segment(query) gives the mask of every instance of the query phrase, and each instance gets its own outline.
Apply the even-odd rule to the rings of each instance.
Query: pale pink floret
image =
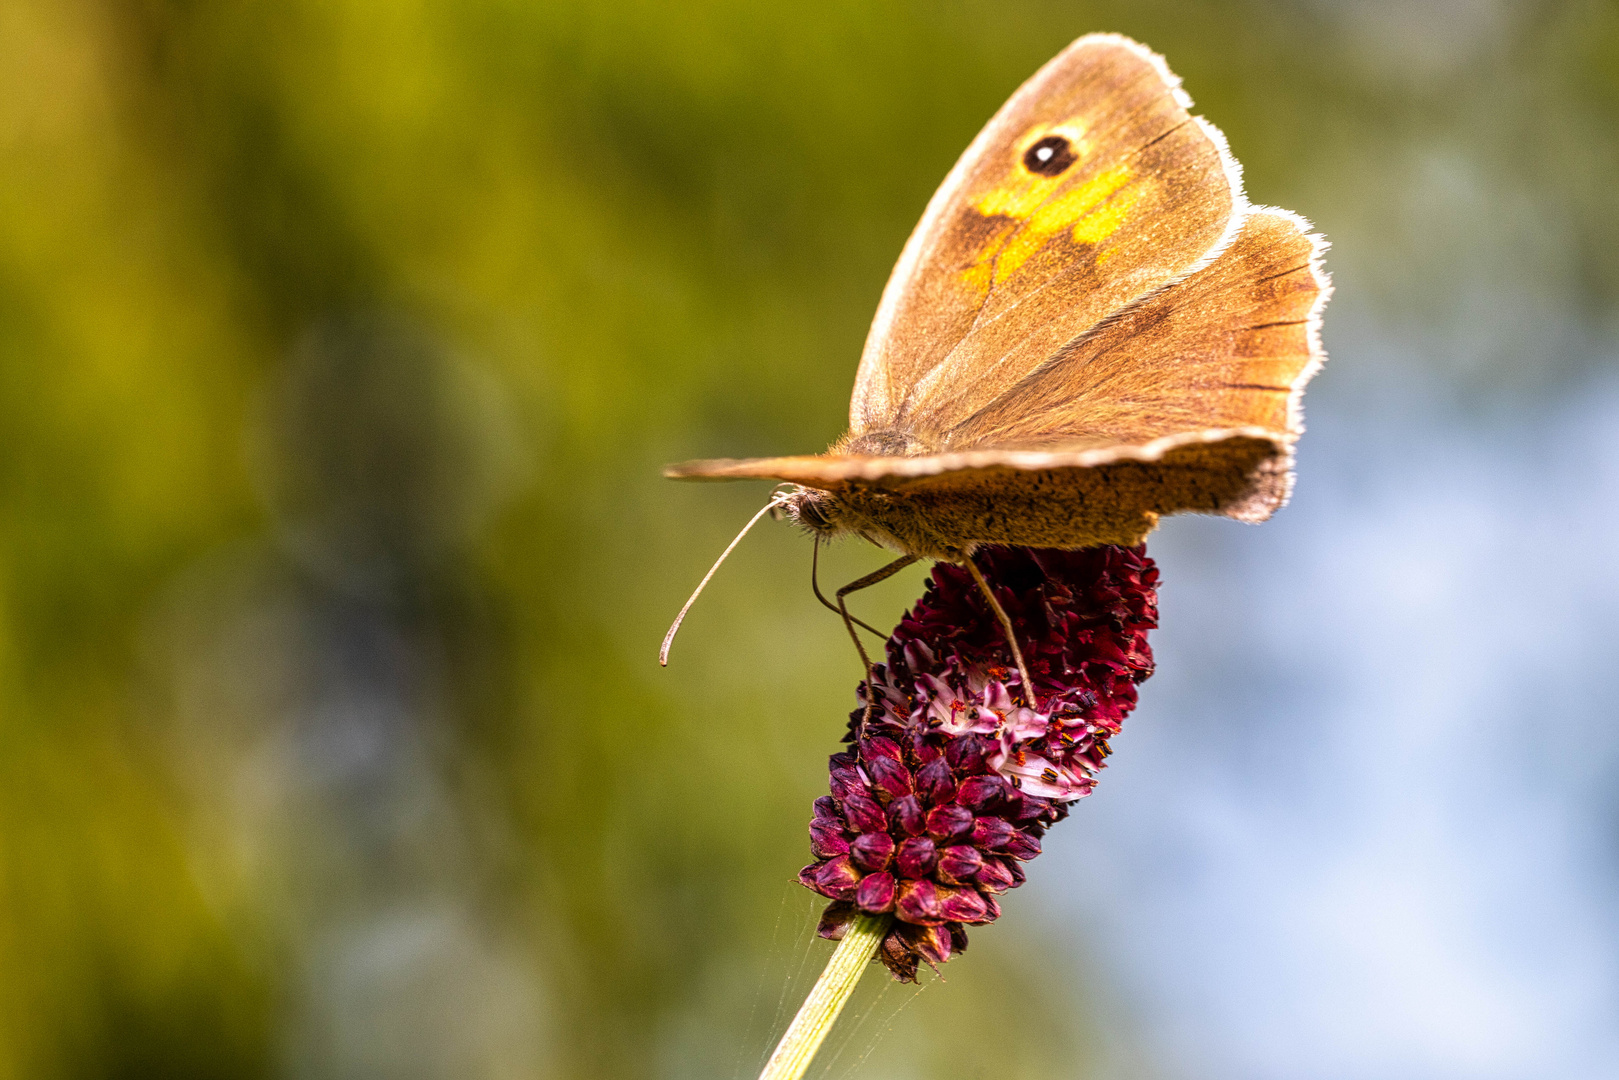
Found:
[[[1026,794],[1059,802],[1069,802],[1085,797],[1094,787],[1094,778],[1064,765],[1059,765],[1038,754],[1019,749],[1003,736],[1002,751],[989,757],[989,764]]]
[[[988,759],[989,765],[1027,794],[1068,802],[1088,794],[1094,782],[1087,776],[1050,762],[1044,756],[1023,749],[1028,743],[1043,738],[1051,728],[1052,717],[1013,702],[1006,683],[970,668],[962,679],[970,690],[958,693],[945,679],[926,673],[917,676],[918,703],[911,718],[952,736],[970,733],[996,736],[1001,748]]]

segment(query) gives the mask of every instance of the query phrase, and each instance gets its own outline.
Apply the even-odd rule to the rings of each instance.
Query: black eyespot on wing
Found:
[[[1061,135],[1050,135],[1041,139],[1028,148],[1022,159],[1023,167],[1034,174],[1050,177],[1062,173],[1076,161],[1078,156],[1069,140]]]

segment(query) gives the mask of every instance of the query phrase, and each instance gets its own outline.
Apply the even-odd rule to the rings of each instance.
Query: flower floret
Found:
[[[964,567],[939,563],[922,598],[896,628],[850,719],[849,749],[830,758],[830,795],[817,799],[810,829],[814,862],[800,873],[802,883],[834,901],[824,913],[819,933],[836,939],[857,911],[896,916],[878,955],[899,980],[914,980],[919,963],[940,964],[967,947],[966,926],[988,924],[1001,914],[997,898],[1025,880],[1021,863],[1038,856],[1045,829],[1067,815],[1071,803],[1091,793],[1110,749],[1108,742],[1136,703],[1136,686],[1153,671],[1147,632],[1156,626],[1156,569],[1141,548],[1104,547],[1075,552],[1020,548],[983,548],[973,557],[1014,625],[1033,685],[1024,686],[997,618]]]

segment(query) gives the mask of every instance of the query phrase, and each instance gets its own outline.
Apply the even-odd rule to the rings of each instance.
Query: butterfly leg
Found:
[[[814,545],[812,549],[812,591],[819,602],[829,610],[836,614],[852,619],[853,623],[862,627],[880,638],[887,638],[884,633],[862,620],[847,613],[847,611],[832,603],[825,598],[818,586],[818,554],[821,538],[818,533],[814,538]]]
[[[996,598],[991,588],[974,562],[969,556],[963,562],[999,621],[1008,642],[1021,679],[1024,695],[1030,708],[1038,709],[1038,700],[1010,619]]]
[[[866,709],[862,722],[869,721],[875,704],[874,677],[873,665],[854,627],[854,620],[847,607],[846,595],[882,582],[900,570],[919,560],[919,556],[906,555],[839,589],[835,594],[839,610],[849,634],[854,642],[865,668],[868,692]]]

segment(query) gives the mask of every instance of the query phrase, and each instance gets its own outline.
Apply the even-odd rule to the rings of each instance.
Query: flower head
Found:
[[[887,641],[886,660],[860,688],[861,707],[851,714],[846,751],[831,756],[831,794],[817,799],[810,829],[814,862],[800,873],[801,883],[833,900],[821,920],[820,935],[837,939],[856,911],[893,914],[896,921],[878,953],[897,979],[913,981],[919,961],[940,964],[967,947],[966,926],[986,924],[1001,914],[997,897],[1025,880],[1021,864],[1038,855],[1046,828],[1066,816],[1070,803],[1090,793],[1123,719],[1137,703],[1136,686],[1154,669],[1146,632],[1156,625],[1156,568],[1142,548],[1109,546],[1076,551],[986,546],[973,557],[1014,626],[1033,687],[1024,687],[1001,626],[967,571],[953,564],[937,564],[924,595]]]

